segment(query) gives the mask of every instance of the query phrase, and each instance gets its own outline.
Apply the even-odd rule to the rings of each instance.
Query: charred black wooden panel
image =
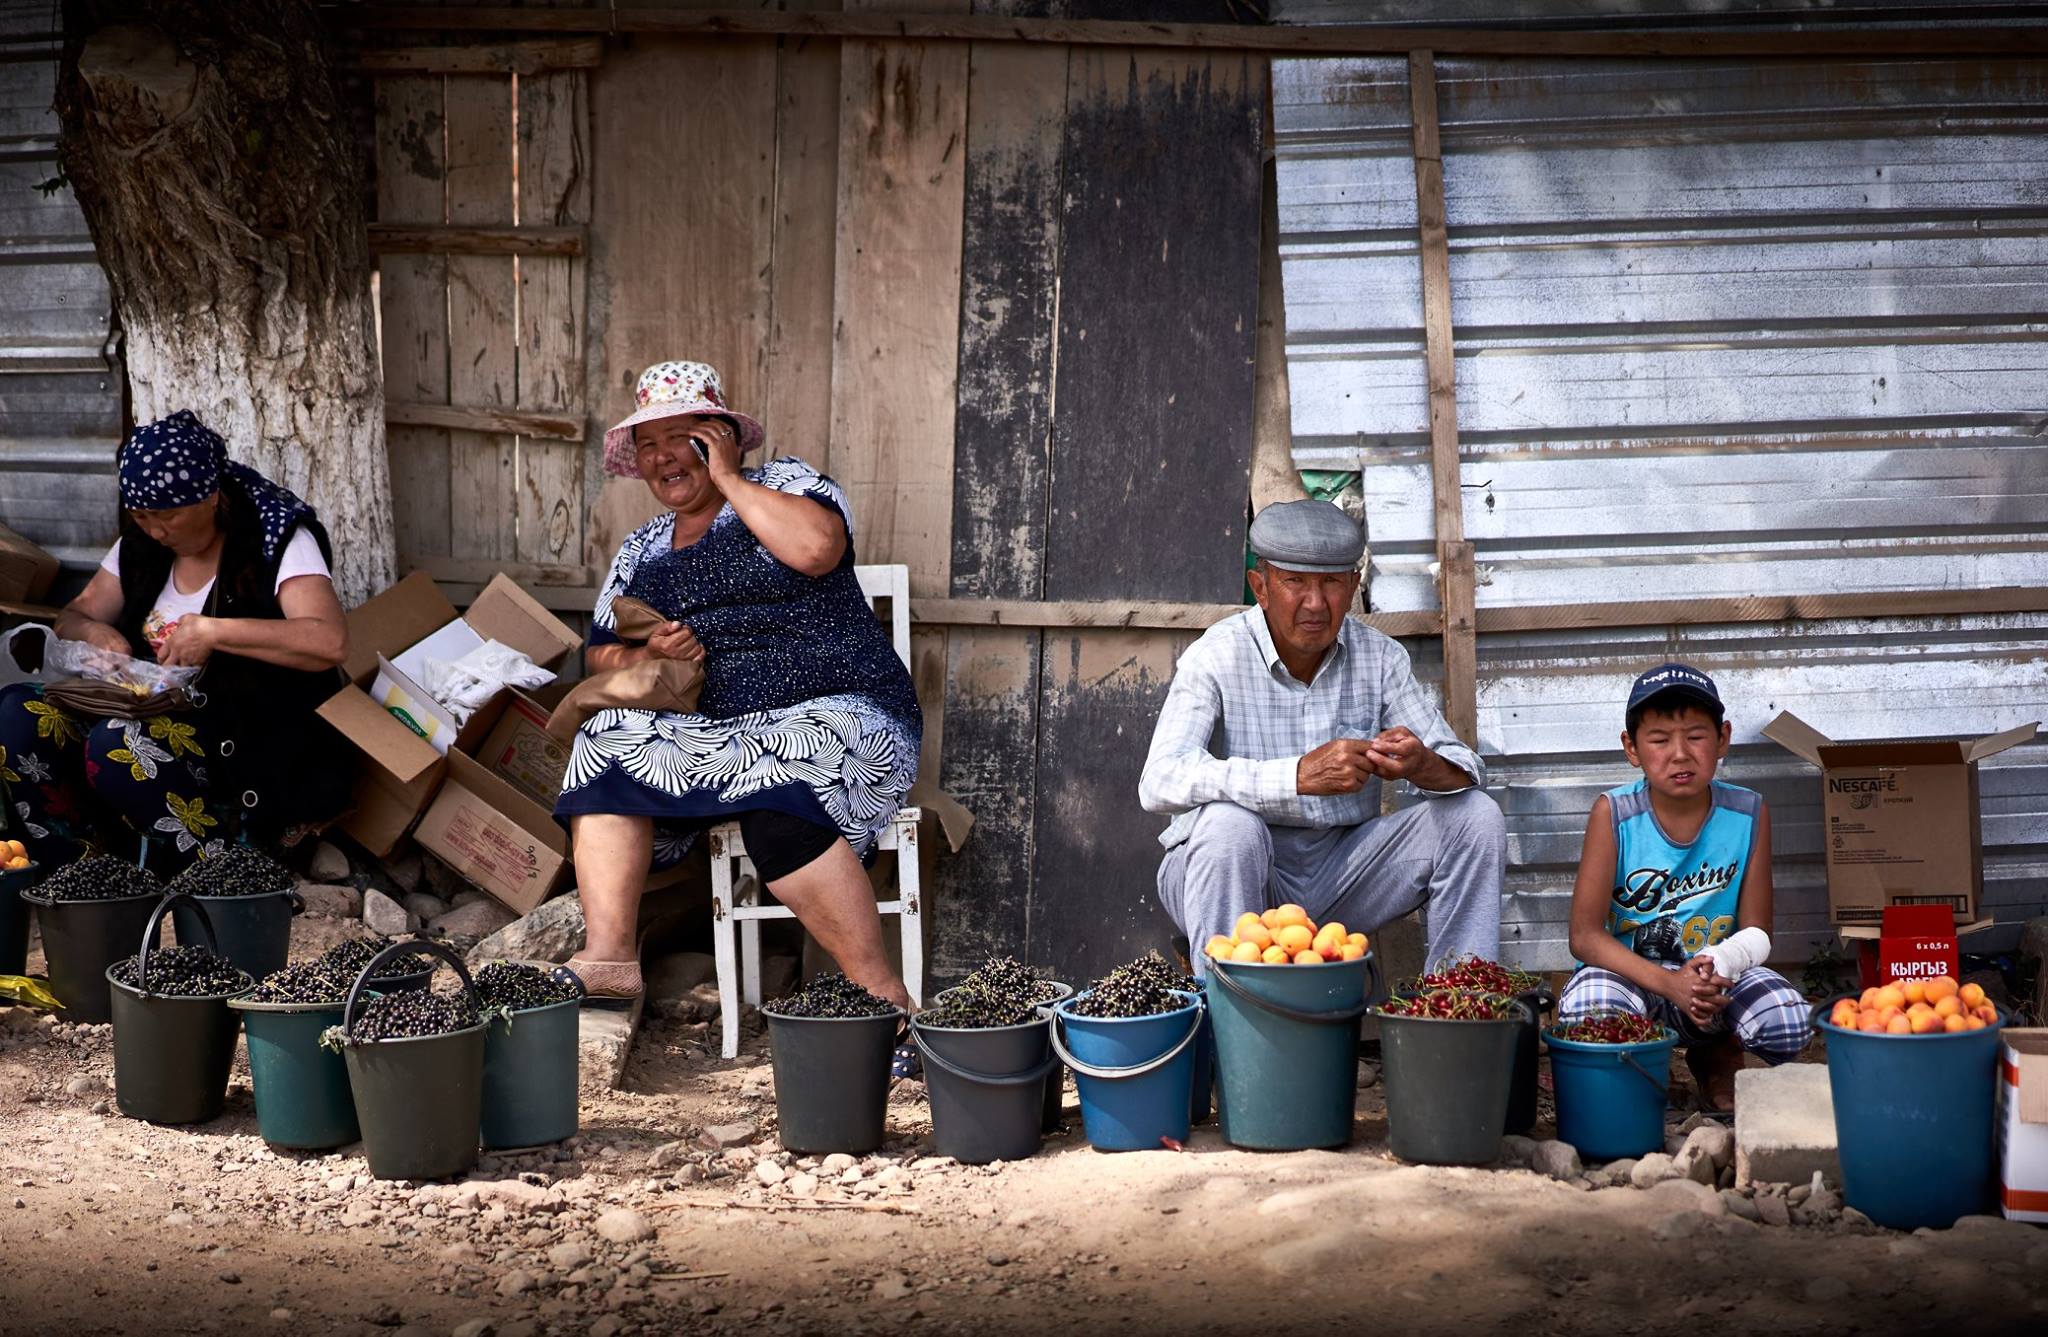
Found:
[[[1046,598],[1234,601],[1240,596],[1242,548],[1249,486],[1260,215],[1260,119],[1265,64],[1235,55],[1076,50],[1070,58],[1055,411]]]

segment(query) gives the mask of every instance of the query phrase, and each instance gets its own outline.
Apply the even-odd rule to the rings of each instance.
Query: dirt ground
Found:
[[[189,1333],[537,1334],[930,1332],[1029,1333],[1112,1326],[1131,1334],[1254,1332],[1282,1327],[1391,1332],[1850,1333],[2048,1331],[2048,1231],[1976,1217],[1949,1231],[1903,1235],[1844,1220],[1776,1228],[1736,1217],[1697,1185],[1582,1188],[1523,1169],[1467,1170],[1403,1166],[1388,1155],[1383,1108],[1365,1070],[1355,1143],[1344,1151],[1264,1154],[1232,1150],[1206,1127],[1181,1152],[1095,1153],[1073,1128],[1027,1162],[975,1169],[932,1158],[921,1087],[903,1084],[892,1099],[889,1146],[857,1163],[792,1160],[775,1145],[772,1081],[756,1027],[740,1060],[719,1061],[706,1021],[656,1017],[642,1030],[621,1091],[585,1091],[582,1134],[565,1147],[485,1159],[465,1182],[427,1186],[371,1182],[359,1146],[329,1156],[271,1152],[257,1135],[245,1067],[238,1067],[226,1115],[197,1129],[153,1127],[113,1110],[111,1034],[0,1007],[0,1334]]]

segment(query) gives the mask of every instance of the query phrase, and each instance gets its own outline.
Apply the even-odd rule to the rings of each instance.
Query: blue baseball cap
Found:
[[[1719,708],[1722,704],[1713,680],[1706,674],[1691,666],[1674,662],[1664,664],[1643,673],[1636,679],[1629,695],[1626,709],[1631,714],[1653,698],[1669,693],[1677,697],[1688,698]]]

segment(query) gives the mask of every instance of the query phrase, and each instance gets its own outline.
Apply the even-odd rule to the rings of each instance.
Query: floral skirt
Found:
[[[93,721],[78,719],[42,699],[39,685],[20,684],[0,689],[0,781],[5,784],[15,836],[23,840],[34,858],[51,866],[66,864],[88,850],[135,858],[140,835],[152,838],[151,869],[167,877],[201,854],[216,852],[222,845],[219,810],[208,783],[209,746],[197,721],[186,714]]]
[[[814,699],[797,706],[718,719],[700,715],[632,709],[605,709],[584,723],[576,737],[555,813],[562,822],[582,812],[648,816],[655,819],[654,868],[668,867],[685,856],[698,831],[749,810],[775,809],[837,830],[864,861],[871,860],[877,838],[912,787],[918,768],[918,733],[865,697],[849,695]]]

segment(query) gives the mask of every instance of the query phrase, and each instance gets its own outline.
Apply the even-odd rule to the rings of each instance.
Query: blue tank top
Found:
[[[1617,844],[1615,883],[1607,917],[1608,932],[1643,958],[1682,963],[1734,933],[1739,897],[1764,801],[1756,791],[1715,781],[1711,786],[1712,808],[1693,841],[1682,846],[1669,839],[1657,821],[1646,780],[1607,792]]]

